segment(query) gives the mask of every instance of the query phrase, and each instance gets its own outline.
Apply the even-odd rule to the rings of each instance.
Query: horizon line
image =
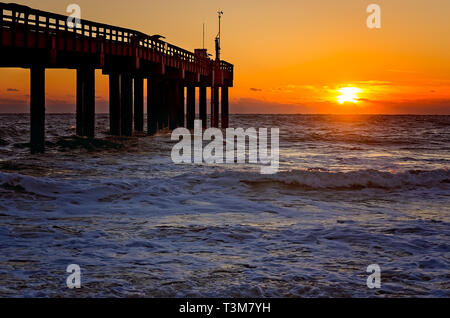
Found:
[[[373,114],[368,113],[364,114],[354,114],[348,113],[344,114],[330,113],[231,113],[228,115],[246,115],[250,116],[259,115],[271,115],[284,116],[297,116],[301,115],[302,116],[450,116],[450,113],[446,114],[419,114],[414,113],[392,114],[379,113]],[[76,112],[50,112],[45,115],[76,115]],[[20,112],[16,113],[6,112],[4,113],[0,112],[0,116],[3,115],[29,115],[29,112]],[[97,113],[94,115],[110,115],[106,112],[104,113]],[[144,115],[148,115],[148,113],[144,113]],[[209,112],[207,116],[210,116]]]

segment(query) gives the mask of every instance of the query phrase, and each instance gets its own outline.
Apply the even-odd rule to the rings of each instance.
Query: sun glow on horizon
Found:
[[[347,102],[355,104],[359,101],[358,94],[362,92],[363,91],[359,88],[355,87],[345,87],[338,90],[338,92],[342,95],[337,96],[337,100],[339,104],[343,104]]]

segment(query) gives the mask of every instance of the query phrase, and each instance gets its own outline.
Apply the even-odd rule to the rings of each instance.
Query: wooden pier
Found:
[[[223,128],[228,128],[229,100],[229,87],[233,86],[233,65],[219,59],[211,60],[205,49],[197,49],[193,53],[163,41],[154,36],[150,36],[134,30],[83,20],[73,28],[69,27],[66,16],[38,10],[14,4],[0,3],[0,67],[17,67],[30,69],[30,107],[31,129],[30,145],[32,152],[43,152],[45,143],[45,70],[49,68],[60,69],[77,69],[76,92],[76,134],[90,138],[95,137],[95,70],[101,69],[104,74],[109,76],[110,134],[121,136],[131,136],[133,131],[144,132],[144,81],[147,81],[147,102],[148,134],[153,135],[159,130],[166,128],[173,129],[180,127],[193,128],[195,119],[196,87],[199,91],[199,116],[205,128],[207,123],[207,88],[211,93],[211,127],[219,127],[219,119]]]

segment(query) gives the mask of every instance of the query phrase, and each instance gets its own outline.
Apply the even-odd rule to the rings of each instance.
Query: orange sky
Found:
[[[78,3],[82,10],[82,18],[135,29],[148,34],[162,34],[173,44],[192,50],[202,46],[202,23],[206,22],[207,32],[206,43],[211,52],[217,29],[217,8],[223,10],[223,59],[235,64],[235,87],[230,90],[231,112],[238,113],[378,113],[450,114],[450,1],[446,0],[269,0],[137,0],[133,1],[103,0],[76,0],[69,2],[58,0],[15,1],[39,9],[65,14],[67,4]],[[28,111],[29,74],[27,70],[11,69],[0,69],[0,112]],[[75,108],[75,71],[49,70],[47,74],[47,112],[73,112]],[[108,78],[97,73],[97,112],[106,112],[108,108]],[[380,4],[382,11],[382,28],[378,30],[368,29],[366,7],[372,3]],[[358,103],[337,103],[338,89],[349,86],[361,88]]]

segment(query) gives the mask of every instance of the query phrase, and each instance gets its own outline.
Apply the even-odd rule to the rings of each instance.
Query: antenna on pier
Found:
[[[224,13],[223,11],[219,11],[218,13],[219,21],[219,31],[218,35],[217,35],[215,40],[216,48],[216,60],[220,60],[221,42],[221,19]]]
[[[205,49],[205,23],[203,23],[203,49]]]

